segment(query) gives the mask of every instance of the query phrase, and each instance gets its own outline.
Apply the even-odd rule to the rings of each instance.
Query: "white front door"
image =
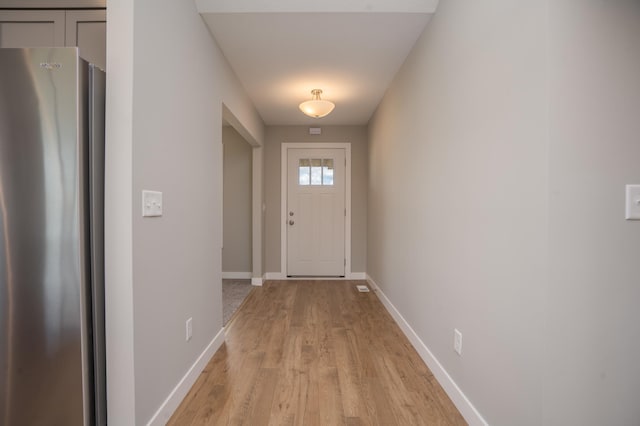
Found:
[[[287,232],[287,276],[331,276],[338,277],[345,276],[345,169],[345,149],[337,148],[326,149],[312,148],[287,148],[287,218],[286,222]]]

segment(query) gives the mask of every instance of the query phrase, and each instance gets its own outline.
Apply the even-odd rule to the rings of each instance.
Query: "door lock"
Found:
[[[290,211],[289,214],[289,216],[294,216],[294,212],[292,211]]]

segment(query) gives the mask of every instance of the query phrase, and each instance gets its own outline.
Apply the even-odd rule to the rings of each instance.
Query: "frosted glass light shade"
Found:
[[[333,110],[335,106],[332,102],[325,100],[320,100],[320,95],[323,90],[317,89],[312,90],[313,99],[308,101],[302,102],[299,106],[300,110],[305,114],[311,117],[316,118],[320,118],[325,116],[329,114]]]
[[[333,110],[335,106],[332,102],[324,100],[312,100],[301,103],[299,107],[302,112],[310,117],[319,118],[323,117],[327,115]]]

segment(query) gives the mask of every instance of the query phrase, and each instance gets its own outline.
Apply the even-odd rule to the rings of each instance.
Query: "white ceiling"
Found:
[[[215,39],[253,101],[266,125],[362,125],[368,122],[393,78],[427,23],[437,4],[437,0],[328,0],[321,2],[313,0],[283,0],[267,2],[263,0],[196,0],[198,8]],[[311,89],[323,89],[322,98],[333,101],[337,106],[330,115],[321,119],[308,118],[298,110],[298,104],[311,98]]]

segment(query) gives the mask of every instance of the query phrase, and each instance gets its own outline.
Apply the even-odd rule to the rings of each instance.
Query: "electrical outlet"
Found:
[[[456,329],[454,329],[454,350],[457,354],[461,356],[462,348],[462,335],[460,331]]]
[[[186,341],[190,341],[192,337],[192,318],[189,318],[186,322]]]
[[[142,217],[155,217],[162,216],[163,211],[162,206],[162,192],[156,191],[142,190]]]

